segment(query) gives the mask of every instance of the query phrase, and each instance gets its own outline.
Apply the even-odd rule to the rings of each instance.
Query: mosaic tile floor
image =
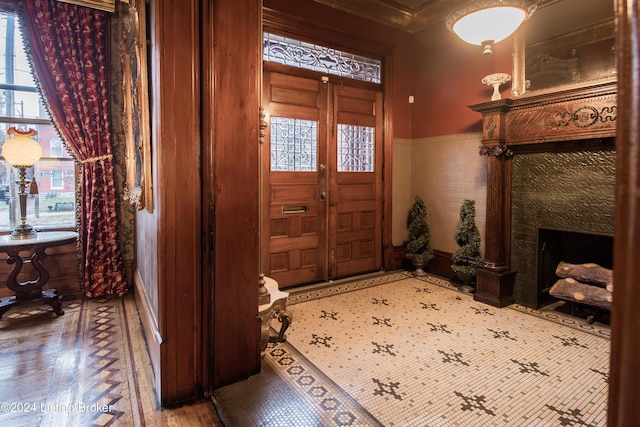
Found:
[[[323,426],[605,426],[609,352],[608,326],[599,324],[588,325],[586,321],[555,312],[532,310],[520,306],[498,309],[474,301],[472,296],[458,292],[448,281],[430,276],[421,279],[399,272],[362,281],[339,284],[291,294],[288,306],[294,319],[287,333],[287,342],[270,345],[264,360],[287,384],[291,393],[305,400]],[[315,425],[319,424],[288,424],[281,420],[258,425]]]

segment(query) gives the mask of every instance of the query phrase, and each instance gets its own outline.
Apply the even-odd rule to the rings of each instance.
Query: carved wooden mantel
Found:
[[[473,105],[468,108],[483,114],[482,145],[480,153],[487,156],[487,197],[486,210],[485,266],[478,270],[476,292],[473,299],[501,308],[514,302],[513,291],[516,273],[511,266],[511,160],[514,154],[523,151],[548,151],[556,149],[556,143],[587,141],[597,145],[605,139],[616,137],[617,87],[615,80],[577,88],[542,94],[525,96],[513,99],[505,99]]]

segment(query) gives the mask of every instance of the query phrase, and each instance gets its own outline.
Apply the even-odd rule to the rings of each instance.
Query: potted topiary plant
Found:
[[[433,257],[433,250],[430,244],[430,230],[427,221],[427,211],[423,200],[417,195],[409,212],[408,223],[409,238],[405,248],[406,258],[415,266],[414,276],[425,276],[426,274],[423,269]]]
[[[466,199],[463,203],[460,209],[460,220],[456,229],[455,238],[456,242],[459,247],[452,256],[452,263],[451,268],[458,276],[463,284],[459,289],[465,292],[471,292],[475,291],[476,267],[482,263],[480,248],[481,240],[479,231],[475,223],[475,201]]]

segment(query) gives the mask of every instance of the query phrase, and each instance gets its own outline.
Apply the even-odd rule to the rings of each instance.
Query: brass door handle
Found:
[[[321,201],[325,201],[326,199],[326,192],[324,191],[323,190],[320,194],[320,199]]]

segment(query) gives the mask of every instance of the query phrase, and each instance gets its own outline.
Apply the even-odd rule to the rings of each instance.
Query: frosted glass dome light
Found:
[[[465,42],[475,45],[484,46],[483,54],[490,54],[492,44],[505,39],[518,29],[523,22],[535,11],[536,5],[527,0],[487,0],[475,2],[450,14],[446,20],[447,27]]]

